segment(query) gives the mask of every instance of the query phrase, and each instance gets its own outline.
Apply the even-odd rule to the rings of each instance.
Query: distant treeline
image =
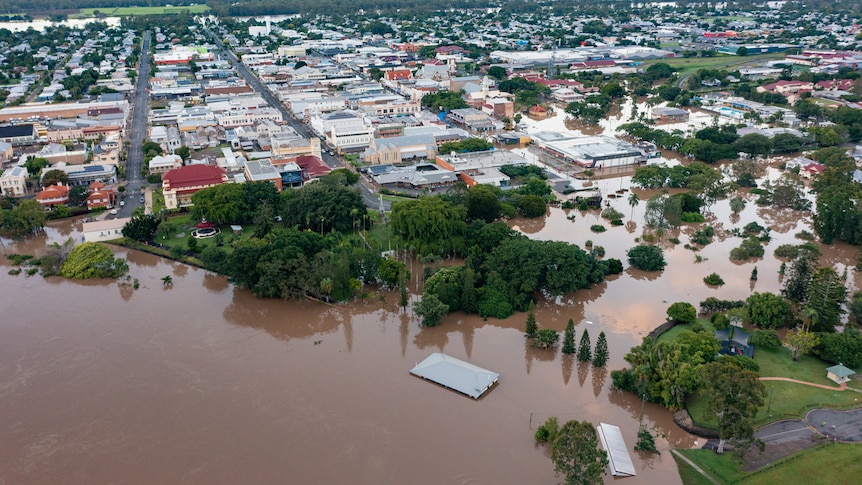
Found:
[[[103,9],[106,14],[118,7],[149,6],[153,7],[170,5],[177,6],[189,5],[195,3],[205,3],[197,0],[3,0],[0,4],[0,14],[14,14],[26,12],[52,12],[62,10],[73,10],[87,8]]]

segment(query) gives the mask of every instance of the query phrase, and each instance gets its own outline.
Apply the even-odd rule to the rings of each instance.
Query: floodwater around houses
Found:
[[[0,373],[1,483],[227,483],[250,480],[259,483],[557,483],[546,448],[533,443],[536,425],[550,416],[619,425],[629,447],[635,444],[641,404],[634,396],[610,390],[609,370],[624,367],[623,354],[664,319],[667,306],[679,300],[696,304],[708,296],[743,300],[753,291],[779,291],[778,260],[771,255],[778,244],[802,242],[793,235],[811,227],[808,214],[758,208],[750,197],[740,217],[731,217],[727,200],[711,206],[706,219],[719,230],[714,242],[696,253],[682,247],[698,226],[688,225],[664,237],[668,269],[658,274],[629,269],[594,288],[540,303],[536,311],[539,324],[562,331],[569,317],[577,323],[578,337],[587,328],[594,343],[600,330],[608,335],[611,358],[606,370],[593,369],[554,352],[530,349],[523,336],[523,313],[503,321],[453,313],[437,328],[421,329],[416,318],[398,311],[396,294],[332,307],[314,303],[260,300],[208,272],[138,252],[118,249],[142,285],[137,291],[110,281],[81,282],[8,275],[9,261],[0,262]],[[625,197],[608,201],[625,216],[626,226],[612,227],[595,212],[564,211],[555,207],[545,219],[512,222],[531,237],[601,245],[609,257],[622,259],[641,234],[645,201],[632,209]],[[412,365],[439,350],[502,374],[499,384],[477,402],[409,375]],[[647,403],[643,420],[658,431],[661,456],[632,455],[639,474],[625,483],[681,483],[668,448],[694,446],[697,439],[675,426],[667,410]],[[774,228],[763,258],[742,263],[730,261],[728,255],[742,241],[723,232],[753,221]],[[19,243],[3,240],[4,253],[38,253],[49,243],[80,236],[79,222],[51,223],[44,236]],[[825,249],[822,261],[840,271],[856,262],[857,249],[842,245]],[[628,178],[595,182],[604,195],[628,184]],[[701,278],[715,271],[728,283],[720,288],[706,287]],[[161,277],[172,275],[173,288],[162,288]],[[592,223],[606,225],[605,233],[590,232]],[[756,265],[760,278],[752,284],[748,276]],[[851,270],[851,286],[859,289],[859,277]],[[675,246],[666,240],[676,235],[683,243]]]

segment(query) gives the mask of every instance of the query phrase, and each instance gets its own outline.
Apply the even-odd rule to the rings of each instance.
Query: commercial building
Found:
[[[192,206],[191,198],[193,194],[202,189],[228,182],[226,171],[219,167],[199,164],[186,166],[171,170],[164,174],[162,178],[162,186],[165,203],[167,209]]]
[[[639,164],[647,161],[655,147],[639,147],[626,142],[605,136],[587,137],[572,137],[558,133],[543,132],[531,135],[537,147],[548,153],[568,162],[577,164],[583,167],[598,169]]]
[[[26,169],[20,166],[15,166],[4,171],[0,177],[0,195],[6,196],[19,197],[25,195],[26,191],[26,182],[28,177],[28,173]]]

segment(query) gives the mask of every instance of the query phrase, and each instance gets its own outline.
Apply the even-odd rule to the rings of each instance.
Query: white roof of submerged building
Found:
[[[434,382],[448,388],[462,393],[477,399],[499,379],[500,375],[496,373],[442,353],[434,353],[415,366],[409,373]]]
[[[600,440],[604,449],[608,452],[609,466],[613,476],[636,476],[636,471],[623,438],[620,427],[604,423],[600,423],[597,429]]]

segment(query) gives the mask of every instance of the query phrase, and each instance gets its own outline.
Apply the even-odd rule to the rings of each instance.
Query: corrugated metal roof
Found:
[[[443,386],[467,395],[475,399],[479,398],[487,390],[499,379],[500,375],[469,363],[442,353],[434,353],[415,366],[409,373],[437,383]]]
[[[614,476],[636,476],[636,471],[624,441],[619,427],[601,422],[597,429],[599,437],[603,447],[608,453],[610,470]]]

